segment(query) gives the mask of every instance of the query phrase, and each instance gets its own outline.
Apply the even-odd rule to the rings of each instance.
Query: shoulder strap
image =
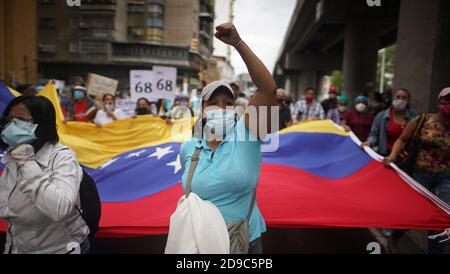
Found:
[[[255,192],[253,194],[252,200],[249,211],[246,218],[248,222],[250,219],[251,215],[253,211],[256,200],[256,189]]]
[[[199,159],[199,157],[201,150],[200,148],[196,148],[196,149],[191,159],[191,163],[187,179],[186,186],[186,197],[188,197],[191,192],[191,185],[192,179],[196,169]]]
[[[415,141],[418,139],[421,131],[425,122],[427,115],[428,114],[422,114],[420,117],[416,126],[412,140]]]
[[[196,148],[195,152],[191,158],[191,164],[190,166],[186,184],[186,197],[188,197],[191,192],[191,187],[192,179],[196,169],[199,159],[199,157],[201,150],[200,148]],[[254,208],[254,207],[256,200],[256,189],[253,195],[252,200],[246,219],[249,221]]]

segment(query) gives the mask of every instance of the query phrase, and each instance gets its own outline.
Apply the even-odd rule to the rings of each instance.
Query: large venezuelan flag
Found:
[[[330,120],[296,125],[279,133],[280,146],[276,152],[263,154],[263,161],[257,195],[259,207],[269,227],[316,228],[365,227],[429,230],[442,231],[450,226],[450,207],[421,187],[417,182],[393,169],[386,169],[372,151],[372,156],[360,149],[355,138],[337,127]],[[109,237],[124,237],[167,233],[170,218],[182,193],[180,181],[182,172],[179,154],[181,143],[190,138],[192,121],[181,121],[173,125],[168,125],[161,119],[148,116],[124,120],[99,128],[87,123],[70,122],[65,124],[59,120],[58,124],[61,141],[76,151],[80,161],[96,181],[102,201],[102,213],[101,228],[98,236]],[[53,85],[48,85],[41,94],[51,99],[54,103],[60,120],[62,117]]]

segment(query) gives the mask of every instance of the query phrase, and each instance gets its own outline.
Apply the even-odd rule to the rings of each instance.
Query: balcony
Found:
[[[200,2],[200,7],[199,18],[204,20],[211,21],[209,22],[214,21],[214,6],[211,2],[213,1],[206,1],[204,0]]]
[[[39,53],[56,53],[56,44],[51,42],[39,42],[38,45],[38,49]]]
[[[162,45],[146,43],[112,43],[112,60],[118,62],[135,63],[139,63],[143,64],[148,63],[152,63],[182,66],[189,66],[189,54],[188,48],[184,47]]]
[[[157,4],[163,6],[165,6],[165,0],[146,0],[146,3],[149,4]]]
[[[201,43],[199,46],[199,53],[204,56],[208,58],[212,55],[212,49],[208,46],[204,44]]]
[[[199,15],[200,20],[205,20],[209,22],[213,22],[214,20],[214,15],[212,13],[206,12],[200,12]]]
[[[116,12],[117,8],[117,5],[116,0],[85,0],[80,7],[81,12],[83,13],[104,12]]]
[[[83,38],[88,38],[105,39],[109,40],[114,38],[114,31],[110,29],[88,28],[90,29],[84,29],[80,31],[80,37]]]
[[[84,54],[97,55],[109,55],[110,51],[111,51],[111,47],[110,43],[106,42],[94,41],[80,41],[80,53]]]

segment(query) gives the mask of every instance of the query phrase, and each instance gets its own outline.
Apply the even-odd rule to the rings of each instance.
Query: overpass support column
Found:
[[[374,25],[368,25],[363,22],[352,22],[347,24],[345,34],[344,56],[343,63],[343,92],[352,98],[363,93],[368,95],[374,92],[375,88],[379,43],[379,35],[378,28]]]
[[[317,72],[312,70],[302,70],[301,73],[298,78],[298,98],[299,98],[304,95],[304,93],[306,89],[311,87],[315,89],[317,94],[318,89],[317,91],[318,85],[317,87],[318,82],[317,77]]]
[[[395,76],[394,83],[395,87],[401,87],[409,89],[412,94],[412,106],[416,111],[423,112],[433,112],[437,110],[437,97],[441,89],[446,86],[450,86],[450,18],[447,13],[450,9],[450,1],[446,0],[433,0],[429,1],[415,0],[402,1],[400,13],[399,26],[397,38],[397,46]]]

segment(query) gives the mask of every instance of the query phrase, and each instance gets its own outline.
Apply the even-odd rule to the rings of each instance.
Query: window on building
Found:
[[[139,27],[135,27],[129,26],[128,29],[128,34],[135,37],[143,37],[145,34],[145,32],[144,28]]]
[[[52,42],[39,42],[38,45],[38,51],[42,53],[55,53],[56,51],[56,44]]]
[[[151,17],[147,19],[147,27],[153,27],[164,28],[164,23],[163,19],[159,18]]]
[[[40,21],[40,28],[45,29],[54,29],[56,26],[56,19],[54,18],[41,18]]]
[[[163,30],[159,28],[147,28],[146,39],[146,40],[156,42],[163,42]]]
[[[77,42],[71,42],[69,45],[69,52],[72,53],[78,53],[79,51],[79,43]]]
[[[143,3],[141,4],[131,3],[129,4],[128,5],[128,12],[131,13],[144,13],[145,9],[145,5]]]
[[[164,7],[160,5],[154,4],[151,4],[147,5],[147,10],[150,15],[150,16],[155,17],[162,17],[162,16],[164,12]]]
[[[79,21],[77,17],[72,17],[70,21],[70,27],[73,29],[77,29],[79,26]]]

